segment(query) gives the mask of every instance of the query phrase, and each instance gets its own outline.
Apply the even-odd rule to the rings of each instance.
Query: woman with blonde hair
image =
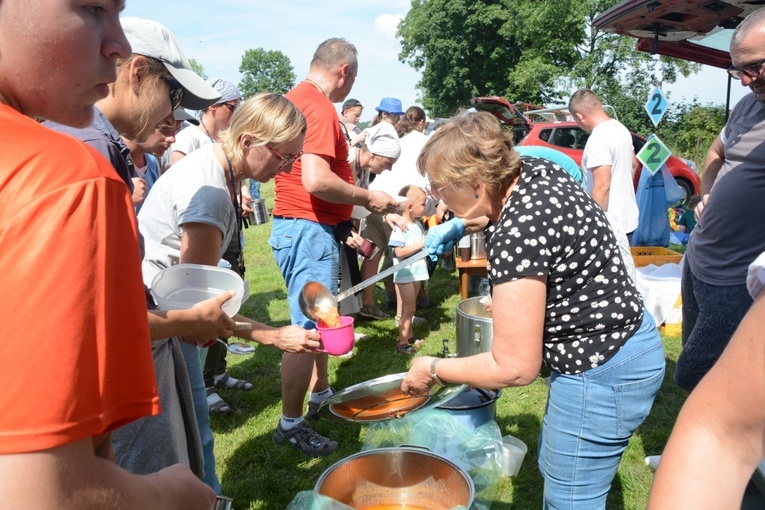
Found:
[[[143,263],[144,282],[148,285],[160,270],[179,263],[190,263],[216,266],[232,239],[241,239],[241,182],[249,178],[265,183],[280,173],[290,171],[292,164],[301,156],[306,124],[303,114],[283,96],[272,93],[261,93],[244,102],[233,114],[230,126],[222,135],[222,142],[205,146],[191,153],[170,168],[154,185],[138,216],[140,231],[145,240],[146,252]],[[197,348],[186,341],[181,345],[192,382],[198,382],[193,386],[195,410],[205,453],[205,476],[216,479],[213,451],[214,440],[209,425],[209,406],[227,406],[213,389],[205,391]],[[311,352],[320,346],[318,333],[293,325],[274,329],[237,314],[235,320],[249,323],[251,330],[239,332],[243,338],[290,352]],[[216,401],[208,404],[208,392]]]
[[[405,394],[426,394],[433,384],[463,383],[482,388],[499,388],[529,385],[537,379],[543,362],[552,370],[549,391],[539,444],[539,466],[545,482],[542,508],[605,508],[606,498],[621,457],[634,430],[646,419],[663,379],[665,364],[662,344],[655,325],[627,271],[606,214],[563,168],[539,158],[520,158],[513,149],[512,132],[504,132],[495,118],[484,111],[457,117],[433,134],[418,158],[418,168],[427,174],[433,194],[440,197],[457,218],[430,229],[425,245],[434,256],[464,235],[466,222],[474,230],[486,223],[488,273],[491,286],[493,335],[490,352],[468,357],[447,359],[424,357],[415,360],[401,387]]]

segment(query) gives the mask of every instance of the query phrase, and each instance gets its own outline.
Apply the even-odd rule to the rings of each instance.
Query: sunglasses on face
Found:
[[[728,74],[734,79],[739,80],[745,75],[750,78],[755,79],[761,76],[765,70],[765,58],[754,63],[739,68],[732,66],[727,69]]]
[[[302,150],[298,153],[293,155],[289,155],[285,156],[281,154],[272,146],[266,145],[266,147],[275,157],[281,161],[279,169],[281,169],[293,163],[302,156],[303,152]]]
[[[239,104],[229,103],[222,103],[218,106],[224,106],[228,108],[231,113],[232,113],[237,109],[238,105]]]
[[[171,76],[163,76],[163,80],[167,83],[170,88],[170,98],[173,111],[179,107],[184,95],[184,90],[181,84]]]

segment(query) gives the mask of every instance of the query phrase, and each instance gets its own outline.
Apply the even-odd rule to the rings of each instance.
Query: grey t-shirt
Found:
[[[745,284],[748,266],[765,248],[765,231],[759,223],[765,215],[765,104],[758,102],[754,94],[750,93],[739,101],[732,113],[722,133],[725,160],[716,180],[700,219],[690,238],[686,259],[696,277],[708,284],[724,286]]]
[[[223,255],[236,230],[236,213],[226,179],[227,170],[220,164],[214,154],[214,145],[208,145],[193,152],[179,161],[157,180],[142,207],[138,217],[140,231],[145,240],[145,255],[143,261],[143,275],[146,285],[150,286],[154,277],[160,270],[179,263],[183,223],[200,223],[214,226],[223,233],[223,241],[219,249],[219,255]]]

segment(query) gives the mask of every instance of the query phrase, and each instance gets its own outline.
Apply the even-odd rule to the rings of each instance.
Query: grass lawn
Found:
[[[280,393],[280,351],[259,346],[253,356],[228,356],[231,375],[251,381],[256,386],[252,392],[224,391],[221,395],[239,411],[229,416],[212,415],[212,428],[215,435],[218,472],[226,496],[233,497],[236,510],[284,509],[298,492],[311,489],[323,471],[334,463],[361,450],[365,432],[365,426],[321,421],[311,424],[316,430],[338,441],[341,447],[328,457],[310,459],[287,447],[274,444],[271,437],[281,414]],[[650,416],[633,437],[622,461],[608,500],[608,509],[645,509],[653,472],[643,463],[644,456],[660,454],[685,396],[672,382],[675,364],[680,350],[680,337],[663,337],[667,361],[667,374]],[[528,387],[505,389],[497,405],[497,421],[503,435],[511,434],[523,440],[530,447],[520,473],[516,478],[503,478],[498,486],[492,509],[540,509],[543,480],[536,465],[536,450],[546,399],[546,386],[539,380]],[[241,310],[244,314],[271,325],[280,326],[289,324],[289,315],[284,282],[274,263],[267,240],[270,234],[271,223],[247,229],[246,265],[251,297]],[[347,359],[330,357],[330,383],[337,388],[344,388],[379,376],[406,371],[410,360],[394,353],[397,333],[392,318],[381,321],[357,321],[356,330],[370,335],[371,339],[356,344],[354,357]],[[461,299],[456,271],[448,274],[439,268],[429,283],[430,296],[434,306],[417,314],[428,318],[428,325],[416,328],[418,337],[428,340],[420,352],[430,355],[441,353],[444,338],[452,351],[456,350],[454,312]],[[261,187],[270,209],[273,205],[273,183]],[[378,286],[378,304],[384,304],[384,291]]]

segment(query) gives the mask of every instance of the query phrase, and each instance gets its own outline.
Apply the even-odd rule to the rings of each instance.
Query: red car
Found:
[[[514,131],[515,144],[523,146],[533,145],[549,147],[561,151],[570,157],[581,166],[583,151],[589,134],[584,131],[573,121],[549,122],[537,122],[531,123],[517,108],[502,97],[492,96],[474,98],[471,102],[472,106],[478,110],[489,111],[505,125]],[[691,196],[701,194],[701,184],[699,174],[680,158],[671,155],[667,163],[668,169],[684,192],[683,203],[687,203]],[[646,142],[645,138],[631,132],[634,150],[636,155]],[[634,183],[636,187],[639,181],[640,174],[636,173]]]

